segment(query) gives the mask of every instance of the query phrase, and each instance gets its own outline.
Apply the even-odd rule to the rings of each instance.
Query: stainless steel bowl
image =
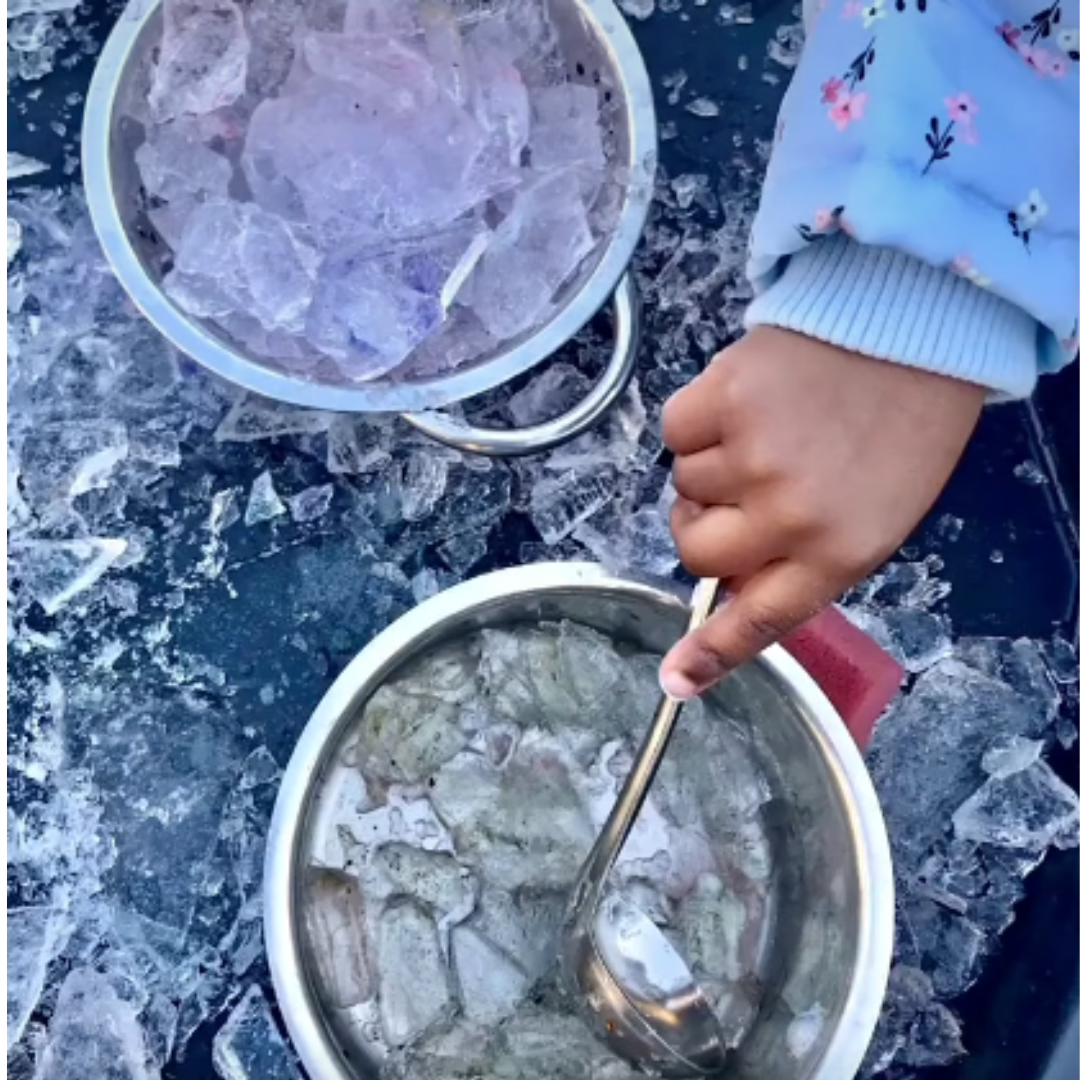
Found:
[[[359,384],[319,382],[274,369],[217,331],[211,323],[196,319],[173,304],[161,289],[167,249],[145,215],[134,153],[145,137],[138,106],[148,94],[151,57],[162,36],[161,0],[132,0],[102,50],[88,95],[83,132],[83,167],[89,209],[101,244],[121,284],[154,326],[188,356],[227,380],[269,398],[328,411],[401,413],[432,437],[466,449],[497,454],[532,453],[561,443],[589,427],[614,403],[632,376],[638,344],[637,307],[626,271],[643,228],[653,186],[656,156],[655,116],[649,79],[636,44],[613,0],[549,0],[551,16],[559,32],[562,50],[570,67],[612,93],[606,137],[612,156],[607,195],[618,208],[617,225],[561,293],[550,321],[471,365],[437,376]],[[543,361],[570,340],[615,292],[616,338],[609,367],[587,396],[567,414],[547,424],[512,433],[472,429],[430,411],[500,386]]]
[[[757,967],[764,981],[761,1013],[729,1064],[732,1080],[852,1080],[863,1058],[883,1001],[893,940],[893,881],[888,843],[879,805],[860,755],[838,715],[807,673],[781,648],[773,647],[718,688],[718,702],[764,761],[780,762],[780,775],[769,777],[775,793],[774,863],[783,870],[774,880],[770,938]],[[329,807],[353,770],[340,761],[344,745],[369,695],[419,654],[487,627],[569,619],[639,648],[662,652],[674,642],[686,620],[684,601],[667,589],[612,577],[596,565],[548,563],[498,572],[460,585],[422,604],[379,635],[341,674],[310,719],[285,773],[271,827],[265,869],[265,932],[272,974],[284,1020],[312,1080],[373,1080],[379,1071],[359,1023],[330,1005],[319,981],[328,957],[313,955],[304,926],[304,869],[331,827]],[[793,1036],[790,1000],[814,1001],[820,1027],[814,1040]]]

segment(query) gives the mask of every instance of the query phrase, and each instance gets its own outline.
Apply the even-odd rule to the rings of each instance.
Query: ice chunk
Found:
[[[416,24],[411,11],[412,5],[402,3],[398,0],[348,0],[344,21],[344,29],[347,34],[398,35],[408,36],[416,31]]]
[[[611,529],[599,528],[593,521],[585,521],[574,531],[573,537],[585,546],[606,567],[616,573],[638,572],[663,577],[669,576],[680,563],[669,523],[669,511],[646,505],[629,516],[619,515],[619,522]]]
[[[467,532],[451,537],[437,548],[438,555],[444,561],[451,572],[459,576],[464,576],[487,553],[488,541],[486,533]]]
[[[235,101],[244,93],[250,44],[240,7],[231,0],[171,0],[164,6],[165,16],[160,56],[155,68],[149,99],[155,117],[162,122],[184,114],[204,115]]]
[[[308,488],[287,500],[290,514],[295,522],[302,523],[314,521],[322,517],[329,510],[334,494],[334,485],[332,483]]]
[[[393,787],[388,788],[386,804],[368,811],[344,816],[338,830],[340,844],[347,856],[347,866],[361,866],[370,854],[385,844],[399,842],[426,851],[440,852],[454,850],[453,839],[427,799],[417,797],[414,789]]]
[[[419,450],[411,454],[406,464],[402,485],[401,513],[404,521],[418,521],[428,516],[433,510],[446,489],[450,463],[445,454],[423,450]]]
[[[405,678],[381,686],[367,704],[360,729],[358,747],[361,753],[361,766],[366,776],[413,783],[426,779],[439,767],[452,759],[467,744],[460,717],[462,712],[475,696],[476,660],[466,652],[437,655],[420,661]]]
[[[378,925],[379,1005],[384,1037],[391,1046],[402,1047],[415,1040],[448,1012],[452,1003],[447,970],[442,959],[435,922],[412,901],[403,901],[392,905],[383,915]]]
[[[301,1075],[293,1055],[278,1030],[265,998],[258,986],[252,986],[245,994],[214,1038],[212,1056],[214,1068],[222,1080],[301,1080]]]
[[[7,220],[7,244],[6,248],[7,258],[7,264],[10,265],[18,255],[22,246],[22,227],[19,221],[14,218],[9,216]]]
[[[440,88],[430,61],[422,53],[392,37],[368,34],[330,34],[313,32],[306,35],[302,43],[304,59],[311,72],[326,79],[352,86],[358,94],[358,103],[371,106],[373,115],[379,115],[373,104],[378,101],[391,117],[406,116],[411,112],[433,106],[439,98]]]
[[[1043,742],[1018,736],[1011,736],[987,750],[982,759],[982,767],[989,776],[996,779],[1001,779],[1027,768],[1040,758],[1043,747]]]
[[[989,947],[987,936],[981,928],[962,914],[948,910],[930,899],[902,899],[898,922],[898,955],[929,974],[935,993],[943,998],[957,997],[973,984],[979,973],[981,963]]]
[[[915,1066],[947,1064],[964,1054],[958,1021],[946,1008],[933,1000],[933,988],[929,977],[919,970],[903,965],[896,965],[890,974],[885,1004],[863,1066],[866,1075],[874,1076],[885,1071],[895,1063]]]
[[[527,746],[523,743],[507,766],[499,773],[498,796],[493,817],[468,821],[461,831],[463,851],[474,851],[481,864],[486,880],[506,890],[528,886],[570,887],[592,843],[594,832],[591,820],[571,782],[566,764],[559,752],[542,744]],[[444,786],[451,781],[443,769],[436,783]],[[548,811],[538,816],[533,808],[543,805]]]
[[[215,201],[196,205],[184,227],[173,268],[164,281],[167,294],[186,310],[199,317],[220,321],[239,314],[250,315],[267,331],[280,330],[290,333],[302,332],[315,289],[313,254],[299,242],[284,222],[251,204]]]
[[[472,873],[448,853],[423,851],[407,844],[390,843],[380,847],[372,854],[369,864],[371,870],[382,879],[385,885],[372,883],[376,894],[399,895],[419,901],[439,914],[441,925],[453,925],[466,919],[475,907],[479,886]]]
[[[520,890],[513,893],[485,886],[478,909],[467,924],[510,958],[535,981],[553,969],[558,957],[559,934],[565,911],[565,896],[559,892]]]
[[[303,409],[250,395],[246,395],[237,400],[223,419],[213,435],[217,442],[248,442],[275,438],[286,435],[313,434],[326,431],[331,419],[326,413]]]
[[[531,167],[541,171],[571,168],[579,170],[595,182],[604,172],[605,160],[599,124],[599,93],[594,87],[568,83],[537,89],[531,96],[535,119],[529,142]]]
[[[618,0],[620,9],[627,15],[640,20],[646,19],[650,17],[654,14],[656,7],[656,0]]]
[[[1012,639],[1000,637],[962,638],[956,643],[954,654],[957,659],[991,677],[999,679],[1041,711],[1046,724],[1052,723],[1060,707],[1060,695],[1052,680],[1039,645],[1027,638]]]
[[[99,1080],[152,1080],[158,1071],[150,1066],[144,1035],[138,1021],[135,1008],[120,997],[106,976],[87,968],[75,968],[64,979],[45,1041],[39,1052],[34,1080],[68,1080],[75,1076],[95,1077]]]
[[[918,673],[925,671],[952,653],[953,647],[950,623],[946,617],[915,608],[899,608],[883,609],[880,614],[889,636],[892,653],[909,672]]]
[[[346,1008],[371,999],[375,993],[377,982],[360,884],[355,877],[337,870],[311,866],[304,874],[304,911],[305,930],[320,978],[319,990],[332,1007]]]
[[[191,124],[179,121],[151,129],[148,139],[136,150],[135,159],[144,186],[149,194],[171,204],[178,203],[184,211],[190,212],[196,203],[212,199],[223,199],[227,196],[233,168],[226,158],[202,143],[198,137],[198,132]]]
[[[1000,764],[1001,754],[991,760],[997,770],[984,785],[954,812],[952,819],[957,838],[1021,850],[1040,851],[1051,844],[1063,848],[1076,846],[1079,841],[1080,807],[1076,793],[1057,777],[1045,762],[1036,760],[1023,767],[1014,751],[1006,767]]]
[[[1059,636],[1055,635],[1051,640],[1040,643],[1040,650],[1051,676],[1058,684],[1065,685],[1075,684],[1080,678],[1075,644]]]
[[[921,676],[910,695],[877,726],[868,761],[890,829],[898,878],[912,877],[936,839],[942,839],[946,824],[958,807],[982,785],[985,778],[980,765],[983,754],[998,741],[1011,735],[1034,737],[1046,729],[1045,715],[1039,703],[1017,693],[1009,686],[953,659],[944,660]]]
[[[546,544],[554,544],[566,538],[613,499],[619,483],[618,475],[606,464],[597,469],[576,468],[557,475],[546,475],[536,482],[531,491],[529,509],[532,521]]]
[[[561,361],[548,366],[544,371],[511,397],[507,407],[513,422],[520,427],[538,424],[562,414],[584,397],[590,386],[588,379],[574,367]]]
[[[558,291],[595,246],[582,199],[576,192],[576,180],[563,169],[543,175],[518,195],[511,213],[499,225],[470,282],[467,295],[463,299],[493,336],[503,340],[513,338],[539,323],[549,311]]]
[[[23,445],[21,462],[23,490],[32,508],[40,514],[47,512],[49,503],[70,499],[86,492],[105,487],[118,464],[127,458],[129,450],[127,428],[122,422],[111,419],[90,419],[77,422],[55,422],[36,425],[29,431]]]
[[[503,1025],[505,1051],[490,1073],[499,1080],[521,1077],[543,1077],[547,1080],[579,1080],[583,1077],[602,1077],[606,1080],[629,1080],[637,1074],[628,1066],[615,1060],[576,1017],[528,1009],[521,1009]]]
[[[272,476],[269,470],[264,470],[253,483],[244,517],[245,524],[249,526],[269,521],[285,513],[286,508],[275,490]]]
[[[464,1015],[474,1022],[492,1024],[512,1014],[525,997],[531,984],[528,975],[500,950],[470,926],[456,926],[452,932],[451,943],[454,971],[461,996]]]
[[[112,538],[88,538],[64,541],[42,540],[24,540],[13,544],[11,553],[12,567],[18,580],[30,595],[40,603],[47,615],[55,614],[74,597],[92,587],[127,550],[127,540]]]
[[[49,169],[48,165],[29,156],[7,150],[7,182],[38,174]],[[9,19],[11,14],[9,8]]]
[[[9,909],[7,913],[7,1046],[8,1052],[18,1042],[44,988],[47,969],[54,957],[60,942],[61,917],[52,907],[22,907]]]

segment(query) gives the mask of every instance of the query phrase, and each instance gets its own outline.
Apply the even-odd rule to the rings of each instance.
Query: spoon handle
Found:
[[[594,901],[611,868],[617,859],[639,813],[682,709],[683,703],[664,694],[616,802],[583,867],[574,893],[579,905],[589,895]],[[701,579],[696,586],[691,602],[691,611],[686,633],[690,633],[700,627],[710,615],[719,591],[719,581],[715,579]]]

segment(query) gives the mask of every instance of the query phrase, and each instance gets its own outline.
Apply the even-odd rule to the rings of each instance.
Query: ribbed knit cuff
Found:
[[[948,270],[936,268],[898,250],[860,245],[841,233],[814,242],[789,259],[780,277],[749,305],[745,326],[768,325],[793,330],[862,354],[946,375],[988,387],[996,397],[1025,397],[1033,391],[1037,375],[1038,322],[1022,309]]]

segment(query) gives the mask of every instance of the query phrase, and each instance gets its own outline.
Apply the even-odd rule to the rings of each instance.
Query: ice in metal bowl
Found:
[[[308,725],[282,785],[267,854],[267,945],[284,1016],[309,1073],[318,1080],[352,1077],[622,1077],[628,1069],[594,1041],[562,995],[555,974],[556,931],[568,888],[598,829],[656,699],[656,656],[677,635],[683,613],[674,595],[612,578],[595,567],[557,565],[507,571],[476,580],[431,600],[386,631],[346,670]],[[686,715],[616,875],[617,892],[645,907],[694,966],[734,1047],[731,1077],[850,1080],[864,1052],[883,996],[891,949],[892,882],[883,824],[859,755],[822,694],[787,655],[775,649]]]

